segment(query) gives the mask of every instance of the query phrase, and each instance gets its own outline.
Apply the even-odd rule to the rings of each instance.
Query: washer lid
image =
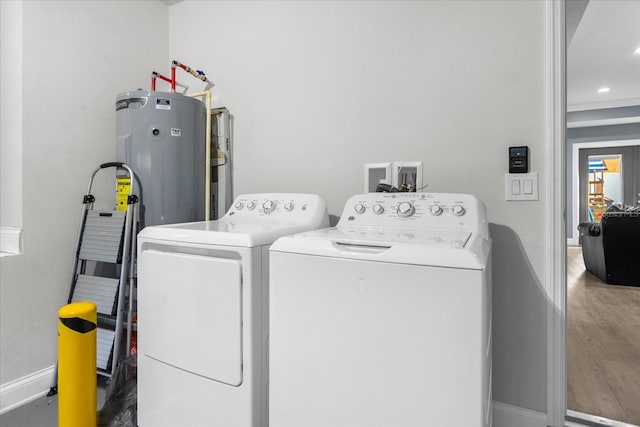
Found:
[[[466,231],[395,229],[352,227],[340,227],[307,232],[281,238],[272,245],[270,250],[274,252],[283,252],[339,258],[344,258],[370,261],[482,270],[486,268],[490,249],[490,241]]]

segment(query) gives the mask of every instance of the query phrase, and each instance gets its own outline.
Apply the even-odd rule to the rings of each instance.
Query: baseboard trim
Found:
[[[501,402],[493,401],[493,427],[512,427],[516,426],[521,427],[547,427],[547,417],[546,413],[536,411],[512,405],[506,404]]]
[[[55,371],[55,366],[49,367],[5,384],[0,385],[0,415],[39,398],[46,395],[50,389]],[[493,420],[493,427],[546,427],[546,414],[541,412],[536,411],[500,402],[493,401],[492,406],[493,412],[492,416]]]
[[[20,228],[0,226],[0,251],[4,256],[13,255],[17,255],[22,253],[22,229]]]
[[[636,425],[610,419],[580,412],[568,409],[566,419],[569,421],[565,424],[568,426],[570,425],[587,426],[597,426],[618,427],[637,427]],[[569,424],[570,421],[574,424]]]
[[[55,371],[55,366],[52,366],[33,373],[13,381],[0,385],[0,415],[10,411],[16,408],[46,395],[50,389]]]

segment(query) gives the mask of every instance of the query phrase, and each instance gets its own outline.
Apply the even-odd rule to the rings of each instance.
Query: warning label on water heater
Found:
[[[171,136],[175,136],[177,137],[181,136],[181,129],[177,128],[171,128]]]
[[[157,98],[156,101],[156,109],[167,110],[171,110],[171,100],[169,99],[161,98]]]

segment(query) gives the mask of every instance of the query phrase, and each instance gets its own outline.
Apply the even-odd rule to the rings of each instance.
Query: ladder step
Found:
[[[115,339],[115,331],[101,328],[97,328],[97,368],[101,369],[106,371],[109,365],[111,359],[111,355]]]
[[[111,315],[115,314],[116,299],[119,285],[119,279],[99,277],[100,276],[91,276],[80,274],[77,279],[72,298],[72,302],[85,301],[89,301],[95,303],[97,307],[97,312],[102,314]]]
[[[92,210],[87,212],[85,224],[80,248],[79,259],[112,263],[117,263],[120,254],[121,242],[123,238],[126,212],[116,211],[96,211]]]

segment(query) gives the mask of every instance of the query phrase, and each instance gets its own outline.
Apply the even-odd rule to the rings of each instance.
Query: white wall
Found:
[[[23,121],[19,131],[23,133],[22,156],[23,161],[22,216],[25,254],[1,259],[0,292],[0,384],[5,384],[55,364],[57,343],[57,311],[67,301],[73,256],[79,225],[82,198],[92,171],[101,163],[115,160],[115,97],[118,92],[149,86],[151,70],[161,67],[169,68],[168,43],[168,7],[159,1],[68,1],[24,1],[22,5],[22,111]],[[3,88],[2,112],[21,108],[6,100]],[[16,14],[6,17],[3,0],[2,18],[3,32],[5,19],[21,19]],[[3,56],[1,73],[11,72],[12,64],[6,63]],[[115,191],[115,182],[105,187],[110,198]]]
[[[319,193],[327,200],[332,214],[339,215],[346,197],[363,190],[363,163],[399,160],[423,160],[428,191],[454,191],[474,193],[487,204],[494,243],[494,399],[542,412],[545,408],[546,300],[540,279],[545,276],[543,252],[545,193],[539,202],[504,202],[503,175],[507,169],[507,146],[530,145],[533,170],[541,174],[540,188],[544,188],[545,23],[543,2],[228,2],[184,1],[169,8],[169,37],[167,33],[167,7],[159,2],[63,2],[23,2],[23,126],[23,201],[24,255],[0,260],[0,385],[54,364],[56,358],[56,310],[66,302],[82,197],[91,171],[101,162],[113,160],[115,127],[113,103],[117,92],[147,86],[151,69],[167,72],[169,58],[205,70],[215,83],[214,105],[228,107],[235,116],[235,194],[257,191],[302,191]],[[196,91],[200,84],[182,73],[178,76]],[[3,92],[1,110],[11,109]],[[9,65],[2,59],[2,76]]]
[[[0,6],[0,64],[3,64],[0,76],[0,91],[2,103],[0,108],[0,226],[20,228],[22,224],[22,81],[22,1],[1,1]]]
[[[214,82],[214,105],[228,107],[235,117],[234,193],[273,191],[316,192],[327,200],[331,213],[338,216],[347,197],[363,190],[363,163],[399,160],[422,160],[427,191],[474,193],[487,204],[494,243],[494,400],[544,412],[546,404],[546,298],[540,278],[545,278],[543,217],[547,195],[541,194],[539,202],[504,202],[504,180],[508,145],[530,145],[532,170],[541,173],[540,188],[545,188],[545,37],[544,2],[469,1],[389,2],[273,2],[183,1],[169,8],[170,57],[205,71]],[[179,80],[189,81],[192,92],[203,88],[187,76],[179,73]]]

